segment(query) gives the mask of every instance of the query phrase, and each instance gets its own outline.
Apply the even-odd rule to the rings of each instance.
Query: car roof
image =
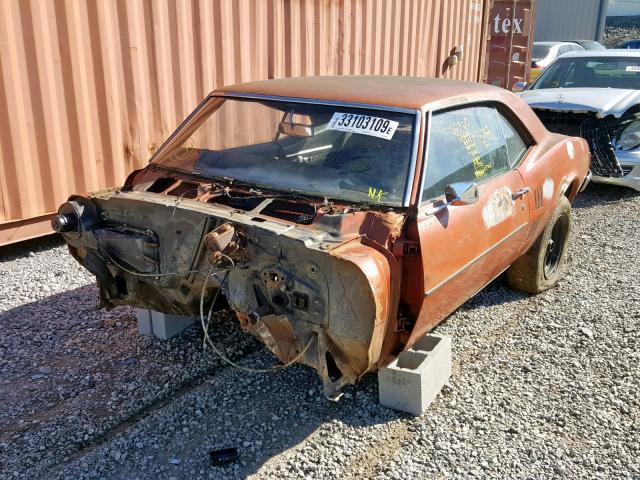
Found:
[[[212,95],[228,95],[238,94],[246,96],[271,96],[366,104],[412,109],[420,109],[429,104],[446,103],[451,100],[464,98],[470,101],[504,99],[504,90],[490,85],[456,80],[419,77],[397,76],[309,76],[244,83],[222,87],[213,91]]]
[[[571,44],[576,42],[570,41],[541,41],[539,42],[534,42],[534,46],[551,46],[549,47],[556,46],[566,44]]]
[[[608,49],[606,50],[591,50],[577,51],[569,52],[564,54],[559,58],[586,57],[635,57],[640,58],[640,50],[618,49]]]

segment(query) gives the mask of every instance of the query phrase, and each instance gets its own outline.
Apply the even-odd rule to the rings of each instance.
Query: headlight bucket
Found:
[[[640,146],[640,120],[636,120],[624,129],[619,135],[617,141],[617,145],[619,149],[624,150],[630,150]]]

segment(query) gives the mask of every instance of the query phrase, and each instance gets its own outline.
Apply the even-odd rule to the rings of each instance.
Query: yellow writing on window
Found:
[[[382,201],[383,196],[387,194],[389,192],[385,192],[381,189],[373,188],[374,187],[369,187],[368,192],[368,197],[378,202],[378,203]]]
[[[475,178],[480,178],[487,174],[492,168],[491,163],[484,163],[481,158],[481,154],[480,147],[484,150],[489,150],[491,146],[491,139],[493,139],[493,135],[491,131],[488,127],[473,128],[467,118],[462,121],[450,124],[450,129],[458,141],[462,144],[470,158],[474,169]]]

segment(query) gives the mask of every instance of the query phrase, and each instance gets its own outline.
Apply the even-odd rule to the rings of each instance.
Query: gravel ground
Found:
[[[454,376],[425,415],[415,418],[378,406],[375,374],[349,389],[338,404],[324,400],[316,373],[300,365],[272,375],[246,374],[221,365],[201,347],[201,333],[196,325],[168,342],[138,336],[131,309],[119,308],[109,312],[96,310],[97,291],[91,278],[66,253],[66,249],[50,238],[0,250],[0,406],[0,478],[142,478],[146,479],[237,478],[468,478],[472,476],[504,478],[640,478],[640,261],[639,194],[627,189],[593,185],[574,204],[575,229],[570,252],[570,273],[555,289],[533,297],[510,291],[498,279],[436,328],[439,333],[453,336]],[[274,358],[253,340],[242,334],[228,315],[223,315],[215,339],[223,338],[228,352],[248,365],[268,365]],[[207,451],[226,447],[238,447],[241,461],[226,467],[209,467]]]
[[[607,19],[607,24],[605,28],[604,36],[602,44],[608,48],[614,48],[618,45],[627,40],[640,38],[640,16],[635,16],[633,17],[611,17]]]

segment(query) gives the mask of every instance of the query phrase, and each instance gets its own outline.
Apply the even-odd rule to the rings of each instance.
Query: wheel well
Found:
[[[569,185],[565,191],[563,196],[567,197],[571,203],[574,199],[577,193],[578,187],[578,183],[577,179],[574,179]]]

